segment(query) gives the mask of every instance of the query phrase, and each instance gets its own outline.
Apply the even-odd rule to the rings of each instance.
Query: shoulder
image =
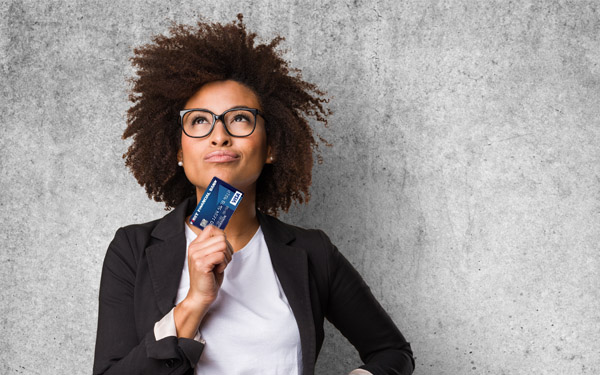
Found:
[[[336,247],[332,243],[327,235],[321,229],[308,229],[282,222],[281,220],[271,216],[260,214],[259,219],[266,240],[272,254],[272,256],[281,249],[285,249],[285,252],[290,251],[300,251],[305,253],[308,259],[309,267],[315,274],[323,275],[331,273],[338,261],[341,255]]]
[[[328,236],[321,229],[310,229],[286,223],[272,216],[263,214],[259,214],[259,221],[265,235],[291,246],[300,247],[309,250],[325,250],[333,246]]]
[[[137,268],[137,265],[143,256],[144,249],[149,246],[151,239],[151,233],[161,219],[157,219],[146,223],[129,225],[119,228],[116,232],[107,250],[104,261],[104,267],[112,268],[118,265],[126,265],[128,269],[132,271]]]
[[[146,249],[153,245],[175,237],[184,235],[184,211],[176,209],[165,215],[164,217],[143,223],[124,226],[118,229],[108,248],[105,261],[117,258],[131,265],[138,264],[143,257]]]
[[[115,239],[120,238],[125,238],[137,240],[150,238],[152,233],[157,226],[163,218],[154,220],[143,223],[126,225],[118,229],[115,235]]]
[[[121,227],[116,231],[115,236],[112,243],[119,245],[124,245],[128,244],[133,246],[137,244],[147,242],[151,238],[151,234],[162,219],[158,219],[144,223],[138,224],[133,224]]]
[[[134,252],[140,252],[155,242],[164,241],[176,236],[180,236],[184,235],[184,219],[189,206],[194,205],[195,199],[193,197],[184,201],[173,210],[161,218],[139,224],[134,224],[122,227],[118,229],[112,242],[109,251],[113,248],[116,250],[125,251],[128,249]]]
[[[295,251],[305,254],[308,262],[307,269],[310,279],[314,282],[321,300],[321,304],[325,306],[331,292],[335,290],[336,285],[343,285],[346,281],[355,284],[362,284],[362,279],[351,264],[330,240],[328,236],[320,229],[308,229],[285,223],[271,216],[264,215],[260,219],[268,246],[272,257],[284,257],[290,255],[290,251]]]

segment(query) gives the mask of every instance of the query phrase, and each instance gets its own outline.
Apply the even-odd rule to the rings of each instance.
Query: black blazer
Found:
[[[100,286],[98,326],[93,374],[191,374],[203,350],[203,344],[190,339],[169,337],[156,341],[153,332],[154,324],[173,308],[186,255],[186,241],[184,229],[184,218],[193,211],[197,201],[194,196],[182,203],[163,218],[148,223],[120,228],[109,246],[104,262]],[[273,217],[258,213],[258,217],[269,251],[272,263],[298,324],[301,342],[304,375],[313,375],[316,360],[324,338],[323,321],[326,316],[356,348],[365,364],[361,367],[375,374],[411,374],[414,366],[411,348],[390,318],[375,299],[358,273],[333,245],[322,231],[304,229],[286,224]]]

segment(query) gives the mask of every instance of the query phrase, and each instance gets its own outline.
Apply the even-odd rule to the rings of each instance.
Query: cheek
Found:
[[[266,158],[267,152],[267,143],[265,137],[260,137],[262,138],[257,139],[256,143],[253,145],[254,153],[258,162],[263,163],[264,163]]]
[[[258,158],[263,162],[265,161],[267,154],[268,147],[267,146],[267,140],[266,133],[264,127],[256,129],[255,133],[256,137],[253,140],[253,147]]]
[[[192,142],[190,138],[186,136],[182,136],[180,147],[181,147],[180,152],[182,153],[183,157],[184,158],[186,157],[185,156],[190,154],[193,153],[194,148]]]

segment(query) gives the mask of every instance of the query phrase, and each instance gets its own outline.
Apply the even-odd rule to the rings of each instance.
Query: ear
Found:
[[[273,155],[272,148],[269,144],[267,147],[267,153],[265,163],[268,164],[273,164],[275,161],[276,160],[274,156]]]
[[[182,149],[180,148],[177,153],[177,161],[182,163],[183,159]]]

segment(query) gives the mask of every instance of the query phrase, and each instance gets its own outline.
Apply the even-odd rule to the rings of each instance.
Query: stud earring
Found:
[[[183,166],[183,162],[182,161],[178,161],[178,166],[181,167]]]

